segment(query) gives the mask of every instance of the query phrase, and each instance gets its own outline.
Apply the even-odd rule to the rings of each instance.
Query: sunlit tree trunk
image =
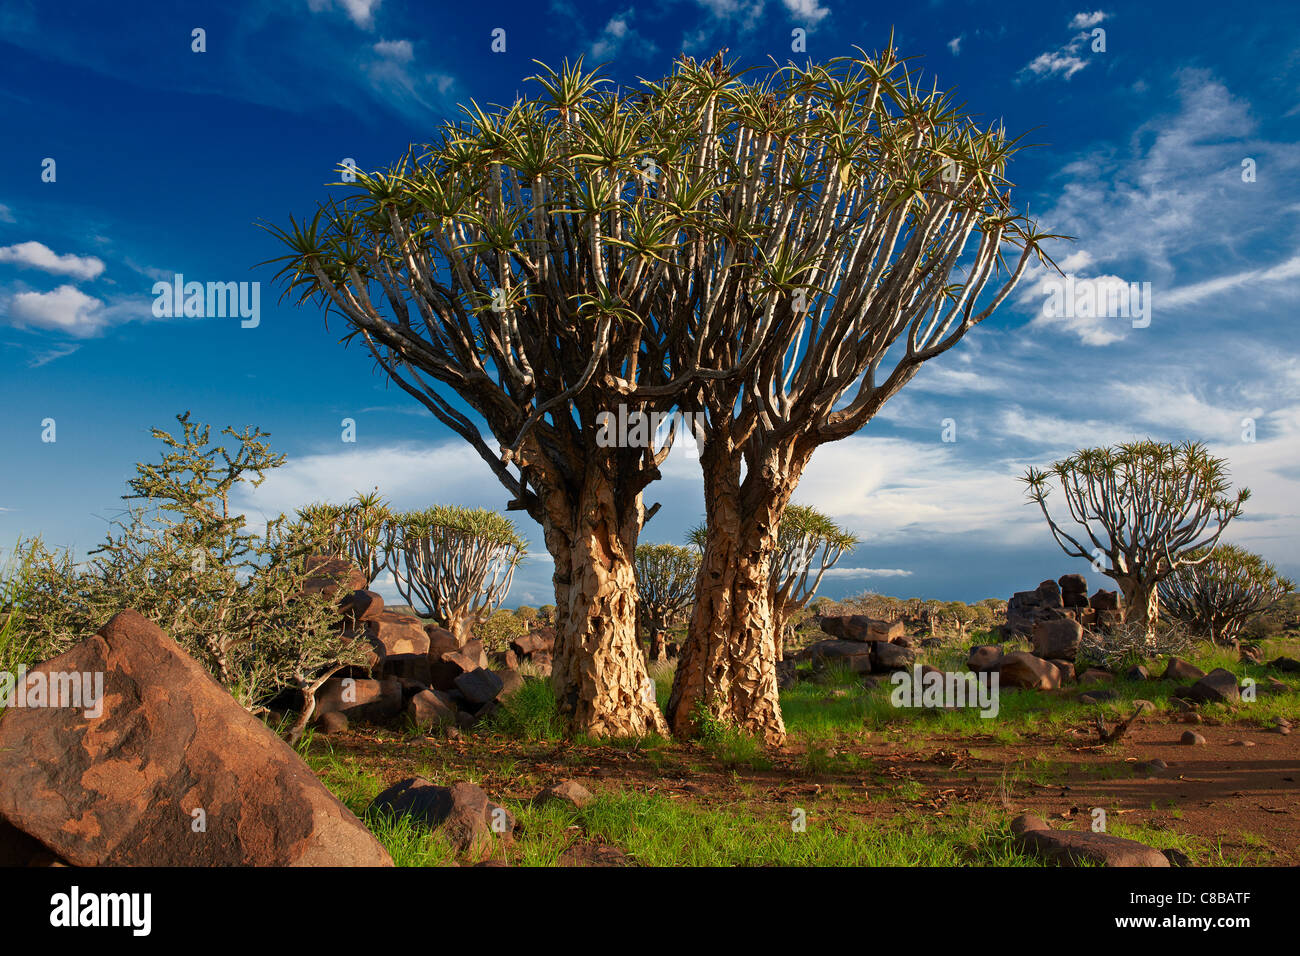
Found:
[[[549,496],[547,511],[559,520],[549,521],[545,539],[555,563],[557,621],[552,680],[562,710],[575,732],[620,737],[667,733],[667,727],[654,695],[637,635],[638,600],[633,559],[641,519],[639,494],[624,502],[601,469],[589,466],[581,492],[573,499],[557,491]]]

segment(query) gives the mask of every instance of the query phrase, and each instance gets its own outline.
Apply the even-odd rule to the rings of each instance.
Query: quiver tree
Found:
[[[678,434],[676,418],[661,440],[607,442],[601,424],[622,407],[628,418],[669,413],[705,383],[740,377],[752,364],[778,316],[775,304],[755,308],[752,297],[790,260],[778,233],[812,225],[803,199],[802,173],[790,165],[759,179],[733,161],[733,145],[776,142],[753,126],[774,120],[759,91],[739,87],[719,69],[683,61],[671,76],[633,90],[612,88],[577,65],[535,76],[542,94],[497,109],[465,108],[463,121],[444,124],[427,147],[411,151],[388,170],[356,174],[348,195],[322,206],[310,220],[269,228],[290,248],[279,276],[291,291],[339,316],[391,380],[474,447],[512,497],[510,506],[538,520],[555,566],[557,637],[552,682],[575,730],[627,736],[667,729],[657,705],[643,693],[648,680],[636,637],[635,545],[648,512],[641,499]],[[751,188],[779,218],[767,225],[754,218]],[[735,355],[717,343],[744,342]],[[775,209],[774,191],[788,197]]]
[[[1027,496],[1039,505],[1055,539],[1068,556],[1091,560],[1096,569],[1115,580],[1123,595],[1125,624],[1142,629],[1152,641],[1159,614],[1159,583],[1181,567],[1207,562],[1226,525],[1239,514],[1250,493],[1247,488],[1231,494],[1226,460],[1212,457],[1204,444],[1187,442],[1178,445],[1139,440],[1110,447],[1084,449],[1042,471],[1031,468],[1021,480],[1027,484]],[[1048,511],[1047,502],[1054,482],[1060,487],[1069,519],[1084,530],[1072,536]]]
[[[462,646],[470,638],[474,625],[483,623],[507,596],[515,569],[526,553],[526,543],[511,520],[489,510],[437,505],[425,510],[396,515],[385,524],[385,552],[399,592],[406,601],[452,632]]]
[[[641,619],[651,640],[650,657],[654,661],[662,660],[666,655],[664,633],[674,618],[687,608],[694,595],[694,586],[699,564],[699,553],[691,548],[667,544],[644,544],[638,546],[635,553],[636,578],[640,599]]]
[[[351,560],[362,572],[368,581],[373,582],[388,560],[383,548],[386,525],[391,517],[391,511],[386,501],[376,492],[363,494],[358,492],[345,504],[314,503],[298,511],[299,526],[314,544],[315,553]]]
[[[678,733],[693,732],[700,712],[776,743],[785,735],[777,694],[775,628],[767,587],[783,514],[816,447],[854,435],[914,376],[924,362],[945,352],[1006,300],[1046,238],[1012,208],[1006,164],[1017,148],[1000,127],[981,128],[944,93],[924,91],[891,48],[882,53],[736,76],[718,57],[708,65],[705,108],[681,121],[699,128],[702,146],[697,188],[711,190],[728,275],[708,309],[726,312],[726,335],[698,337],[668,356],[683,375],[698,367],[741,366],[740,376],[696,377],[688,399],[705,418],[701,466],[704,474],[706,534],[695,607],[667,712]],[[699,73],[689,60],[682,71]]]
[[[1278,574],[1275,568],[1258,555],[1232,545],[1220,545],[1207,555],[1195,552],[1187,556],[1195,562],[1180,566],[1160,582],[1157,588],[1160,603],[1169,617],[1196,633],[1222,645],[1232,646],[1251,617],[1267,609],[1295,589],[1292,582]]]

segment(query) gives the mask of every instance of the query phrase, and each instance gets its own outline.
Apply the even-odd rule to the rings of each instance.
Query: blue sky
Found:
[[[345,157],[368,169],[387,164],[463,101],[508,102],[535,66],[586,53],[620,82],[664,75],[678,51],[706,56],[725,46],[746,65],[791,58],[791,30],[807,30],[807,57],[819,60],[884,45],[892,25],[897,45],[978,113],[1035,143],[1011,167],[1019,199],[1048,231],[1077,236],[1053,254],[1078,279],[1151,283],[1151,324],[1137,329],[1126,319],[1044,319],[1045,275],[1030,276],[1013,302],[921,373],[859,436],[818,450],[796,499],[826,509],[864,540],[823,585],[833,597],[867,590],[955,599],[1001,596],[1073,570],[1099,577],[1059,552],[1015,477],[1083,446],[1143,437],[1206,440],[1255,496],[1226,537],[1300,575],[1300,331],[1300,16],[1293,4],[931,2],[889,6],[824,0],[667,0],[654,4],[549,2],[442,5],[384,0],[110,4],[0,1],[0,546],[35,532],[82,553],[100,540],[136,461],[156,454],[148,429],[187,409],[214,426],[260,424],[290,461],[240,505],[260,515],[377,486],[403,508],[446,502],[502,508],[507,497],[478,458],[382,376],[314,310],[279,305],[265,261],[280,250],[255,224],[312,210]],[[238,318],[154,318],[152,284],[178,273],[193,281],[262,282],[260,324],[244,329]],[[646,500],[664,502],[642,540],[678,542],[703,512],[696,463],[676,454]],[[549,566],[537,528],[522,518],[537,555],[519,572],[509,604],[549,602]],[[342,443],[341,419],[357,421],[356,443]],[[42,420],[55,419],[57,441],[42,442]],[[493,30],[505,30],[506,52],[491,52]],[[193,29],[205,30],[206,52],[192,51]],[[942,441],[945,419],[954,422],[957,441]],[[54,182],[42,181],[45,159],[54,159]]]

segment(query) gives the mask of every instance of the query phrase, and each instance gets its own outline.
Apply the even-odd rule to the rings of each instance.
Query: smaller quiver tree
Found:
[[[674,618],[690,606],[694,596],[695,580],[699,567],[699,553],[695,549],[669,544],[644,544],[637,547],[635,553],[635,572],[640,603],[641,621],[651,640],[650,659],[656,661],[664,659],[666,652],[664,633]]]
[[[1178,568],[1206,561],[1228,523],[1239,515],[1251,492],[1244,488],[1231,495],[1226,460],[1211,456],[1203,443],[1166,444],[1148,440],[1082,450],[1054,464],[1046,472],[1031,468],[1023,478],[1029,498],[1038,504],[1056,540],[1068,556],[1089,559],[1100,572],[1116,580],[1124,599],[1125,625],[1140,626],[1152,641],[1159,613],[1158,584]],[[1085,530],[1079,537],[1072,536],[1049,514],[1046,502],[1054,479],[1061,489],[1070,519]]]
[[[806,606],[817,590],[823,577],[847,551],[852,551],[859,542],[858,538],[837,526],[828,516],[809,506],[791,504],[787,507],[779,522],[777,549],[770,566],[769,588],[776,644],[776,660],[783,660],[785,640],[792,615]]]
[[[1291,581],[1279,575],[1275,569],[1258,555],[1232,545],[1220,545],[1212,553],[1188,555],[1198,562],[1181,566],[1159,583],[1159,600],[1169,616],[1193,632],[1219,644],[1232,647],[1250,617],[1266,610],[1295,588]]]
[[[388,561],[384,550],[385,528],[393,514],[387,503],[377,491],[364,494],[359,492],[343,505],[320,503],[310,505],[297,512],[303,535],[311,542],[314,553],[350,560],[359,568],[369,582],[373,582]]]
[[[490,510],[436,505],[426,510],[396,515],[385,524],[384,538],[389,570],[393,573],[398,591],[406,601],[455,634],[461,646],[470,638],[474,625],[483,623],[507,596],[515,570],[527,551],[526,544],[513,522]]]

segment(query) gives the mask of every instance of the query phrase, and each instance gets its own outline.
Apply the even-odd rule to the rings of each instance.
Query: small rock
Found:
[[[586,788],[576,781],[572,780],[564,780],[540,791],[534,799],[536,803],[543,804],[554,801],[564,802],[575,808],[581,808],[592,800],[593,796]]]
[[[1191,730],[1183,732],[1179,742],[1184,745],[1206,745],[1206,739],[1200,734]]]
[[[1200,669],[1174,656],[1168,662],[1161,679],[1182,681],[1189,680],[1198,680],[1206,676]]]

